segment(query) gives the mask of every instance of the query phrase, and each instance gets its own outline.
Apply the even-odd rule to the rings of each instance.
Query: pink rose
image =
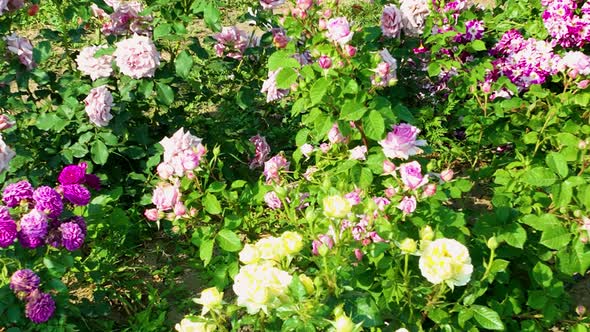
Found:
[[[174,168],[170,165],[167,163],[160,163],[157,168],[157,172],[159,177],[163,179],[167,179],[171,177],[174,173]]]
[[[400,6],[400,10],[402,14],[402,18],[404,31],[407,35],[413,36],[417,36],[422,34],[424,26],[426,19],[430,12],[428,5],[429,0],[402,0]]]
[[[169,183],[160,183],[153,191],[152,203],[156,206],[159,211],[167,211],[173,209],[179,200],[181,195],[179,191],[179,183],[173,185]]]
[[[559,64],[560,67],[570,69],[569,74],[571,78],[576,78],[578,74],[583,75],[590,75],[590,57],[581,52],[577,51],[569,51],[564,55]]]
[[[414,190],[424,185],[428,182],[428,178],[422,175],[421,166],[417,161],[413,161],[409,163],[402,164],[399,169],[402,181],[407,188],[405,189]]]
[[[383,175],[394,175],[396,170],[396,165],[392,162],[386,159],[385,159],[383,163]]]
[[[153,77],[160,63],[160,55],[151,39],[145,36],[135,35],[132,37],[116,43],[117,47],[113,55],[116,63],[122,73],[136,79],[147,77]]]
[[[454,176],[454,173],[452,169],[445,169],[447,170],[443,170],[440,174],[440,177],[443,182],[447,182],[452,180]]]
[[[245,50],[248,46],[254,42],[249,39],[248,34],[244,31],[234,26],[230,27],[223,27],[221,32],[214,35],[214,37],[217,41],[217,44],[214,46],[217,56],[223,56],[224,54],[229,57],[240,60],[242,57]]]
[[[426,141],[416,139],[420,131],[420,130],[413,126],[408,124],[403,123],[398,125],[393,125],[393,131],[388,133],[385,139],[380,141],[379,144],[383,147],[383,151],[386,156],[390,158],[397,158],[408,159],[410,156],[419,154],[424,151],[418,147],[426,145]]]
[[[402,14],[400,10],[394,5],[386,5],[383,10],[381,18],[381,28],[383,35],[387,37],[396,38],[400,36],[401,30],[403,25],[402,22]]]
[[[102,127],[107,126],[109,122],[113,117],[110,111],[113,104],[113,97],[105,85],[92,89],[89,94],[84,100],[85,105],[85,110],[88,116],[90,121],[97,126]]]
[[[357,260],[357,261],[361,261],[363,257],[363,253],[359,248],[355,248],[354,250],[354,254]]]
[[[350,158],[356,160],[366,160],[367,147],[363,145],[360,145],[350,150]]]
[[[318,254],[319,256],[319,250],[321,246],[326,246],[328,250],[332,248],[334,244],[334,241],[331,236],[324,234],[323,234],[318,237],[318,240],[313,240],[312,245],[312,254],[317,256]]]
[[[263,174],[265,175],[267,184],[274,182],[280,182],[279,174],[281,170],[288,170],[290,163],[281,155],[276,155],[264,163],[264,169]]]
[[[2,136],[0,136],[0,173],[7,169],[8,169],[9,163],[12,158],[16,155],[14,151],[8,146],[7,146],[2,138]]]
[[[344,195],[344,198],[349,202],[352,207],[361,203],[361,198],[362,190],[360,189],[355,189],[355,190]]]
[[[281,28],[274,28],[270,30],[273,36],[273,43],[277,48],[281,49],[286,47],[289,41],[289,39],[286,34],[285,30]]]
[[[350,57],[354,57],[356,55],[357,49],[356,47],[348,45],[346,45],[345,50],[346,54]]]
[[[375,204],[376,204],[379,211],[384,211],[385,207],[390,204],[390,202],[387,198],[381,197],[373,197],[373,200]]]
[[[313,4],[313,0],[297,0],[296,2],[296,6],[300,9],[304,11],[308,10]]]
[[[433,196],[436,192],[437,188],[436,184],[432,183],[425,185],[423,192],[424,197],[429,197]]]
[[[92,80],[95,80],[102,77],[109,77],[113,71],[112,66],[113,57],[109,55],[104,55],[97,58],[94,56],[98,50],[106,48],[108,46],[104,45],[102,46],[93,46],[85,47],[80,53],[76,59],[78,65],[78,69],[85,74],[90,76]]]
[[[350,29],[350,25],[345,17],[340,17],[331,19],[327,23],[327,38],[333,41],[338,43],[343,46],[349,42],[353,38],[353,33]]]
[[[398,209],[402,210],[404,214],[410,214],[415,211],[416,207],[416,198],[413,196],[405,196],[399,204]]]
[[[18,36],[14,33],[9,36],[4,37],[9,51],[17,55],[21,63],[26,66],[27,70],[31,70],[37,66],[33,59],[33,47],[30,41],[26,38]]]
[[[282,203],[279,198],[275,191],[272,191],[268,192],[264,195],[264,200],[267,205],[270,209],[278,209],[282,208]]]
[[[345,142],[346,140],[339,130],[338,124],[336,122],[332,127],[328,133],[328,139],[332,144],[341,143]]]
[[[314,147],[310,144],[308,143],[301,145],[300,149],[303,155],[307,158],[309,158],[313,152],[314,151]]]
[[[177,216],[182,216],[186,214],[186,208],[184,204],[180,201],[178,201],[174,206],[174,214]]]
[[[321,18],[320,18],[318,22],[318,26],[319,30],[325,30],[327,27],[327,21],[325,19]]]
[[[108,16],[106,12],[102,9],[97,6],[97,5],[93,3],[90,8],[93,15],[95,17],[99,19],[104,19]]]
[[[0,116],[0,131],[3,130],[11,128],[14,124],[14,122],[9,119],[6,115],[2,114]]]
[[[151,209],[147,209],[144,211],[144,215],[148,220],[152,221],[156,221],[160,218],[158,209],[154,208]]]
[[[184,128],[181,128],[170,137],[166,137],[159,142],[164,148],[164,161],[158,167],[158,174],[164,179],[165,179],[173,175],[180,176],[186,175],[199,166],[200,162],[206,151],[205,147],[201,143],[201,139],[193,135],[188,132],[184,132]]]
[[[266,99],[267,103],[280,99],[289,94],[289,89],[279,89],[277,86],[276,79],[278,75],[282,68],[277,69],[277,70],[269,72],[267,80],[264,81],[261,90],[262,93],[266,93],[267,97]]]
[[[323,55],[319,58],[318,63],[321,69],[329,69],[332,65],[332,61],[330,57],[325,55]]]
[[[265,138],[258,134],[250,138],[249,140],[255,147],[255,154],[254,158],[250,160],[249,165],[250,169],[253,169],[262,166],[267,159],[271,151],[271,149]]]
[[[390,198],[396,195],[398,191],[397,189],[392,187],[389,187],[384,190],[385,197]]]
[[[330,144],[326,143],[321,143],[319,147],[321,152],[325,154],[328,152],[329,152],[330,148],[331,148]]]

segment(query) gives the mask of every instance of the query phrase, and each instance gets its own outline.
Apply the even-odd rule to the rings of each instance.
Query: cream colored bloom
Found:
[[[473,270],[468,250],[464,245],[453,239],[444,239],[438,239],[432,242],[425,248],[419,261],[419,267],[423,276],[430,282],[434,284],[438,284],[444,282],[450,287],[466,285],[469,281]]]
[[[399,245],[399,247],[404,254],[412,254],[416,252],[417,248],[417,246],[416,241],[410,238],[405,238]]]
[[[270,236],[265,238],[260,239],[255,245],[256,249],[260,252],[260,257],[265,260],[271,260],[278,261],[282,258],[286,256],[285,247],[281,238],[274,237]]]
[[[184,318],[181,322],[175,325],[175,330],[179,332],[212,332],[216,330],[215,325],[204,322],[200,322],[194,321],[188,318]]]
[[[261,310],[267,313],[269,309],[275,308],[288,301],[287,291],[288,287],[292,280],[292,276],[285,272],[273,266],[272,262],[267,261],[257,264],[252,264],[243,266],[235,277],[233,287],[234,292],[238,296],[237,301],[238,305],[246,308],[249,314],[256,314]]]
[[[212,287],[206,289],[201,292],[201,297],[197,299],[193,301],[203,306],[201,315],[203,316],[211,310],[217,309],[221,306],[223,297],[223,292],[219,292],[219,291],[216,287]]]
[[[315,289],[314,286],[313,280],[309,277],[306,275],[302,274],[298,276],[300,281],[301,282],[306,290],[307,294],[313,294]]]
[[[434,239],[434,232],[431,227],[428,225],[421,229],[419,233],[421,240],[426,241],[430,241]]]
[[[252,264],[258,262],[260,259],[260,253],[258,249],[253,245],[251,244],[246,244],[239,254],[239,261],[245,264]]]
[[[283,243],[284,248],[284,252],[288,255],[292,255],[298,253],[303,247],[303,239],[301,235],[295,232],[288,231],[281,234],[281,239]]]
[[[323,199],[324,214],[328,217],[338,218],[342,218],[346,217],[351,210],[351,206],[348,200],[341,196],[330,196]]]

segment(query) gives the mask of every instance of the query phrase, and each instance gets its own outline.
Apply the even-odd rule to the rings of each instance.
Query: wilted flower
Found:
[[[400,10],[402,14],[402,18],[404,31],[407,35],[412,36],[418,36],[422,34],[426,18],[430,12],[427,0],[401,0]]]
[[[37,66],[33,59],[33,47],[31,43],[27,38],[20,37],[14,33],[9,36],[4,37],[9,51],[18,56],[19,59],[22,64],[25,65],[28,70],[31,70]]]
[[[97,126],[102,127],[107,126],[109,122],[113,117],[110,111],[113,104],[113,97],[111,93],[110,93],[105,85],[92,89],[89,94],[84,100],[85,105],[85,110],[88,116],[90,121]]]
[[[350,158],[356,160],[366,160],[367,147],[363,145],[360,145],[350,150]]]
[[[264,200],[268,207],[272,209],[278,209],[282,208],[282,203],[274,190],[269,192],[267,192],[264,196]]]
[[[268,79],[264,81],[261,89],[261,93],[266,93],[267,96],[266,101],[271,102],[282,98],[289,94],[289,89],[278,89],[276,79],[278,75],[282,68],[280,68],[274,71],[270,71],[268,75]]]
[[[434,284],[438,284],[444,282],[450,287],[466,285],[470,279],[473,269],[468,250],[464,245],[453,239],[442,238],[444,239],[438,239],[430,243],[424,250],[419,261],[419,267],[423,276],[430,282]]]
[[[258,134],[250,138],[249,140],[255,147],[255,157],[250,161],[249,165],[251,169],[262,166],[267,159],[271,151],[271,149],[265,138]]]
[[[274,28],[270,30],[273,36],[273,43],[277,48],[281,49],[286,47],[289,41],[289,37],[286,35],[286,31],[284,29],[280,28]]]
[[[300,149],[302,153],[305,157],[309,158],[312,153],[313,153],[314,149],[314,147],[310,144],[308,143],[301,145]]]
[[[134,35],[134,36],[116,43],[117,48],[113,54],[116,63],[122,73],[136,79],[148,77],[153,77],[156,70],[160,64],[160,55],[151,39],[145,36]]]
[[[76,63],[78,64],[78,69],[85,74],[90,76],[92,80],[95,80],[102,77],[109,77],[113,71],[112,66],[113,57],[110,55],[103,55],[97,58],[95,55],[98,50],[107,48],[106,44],[101,46],[89,46],[82,49],[76,59]]]
[[[329,132],[328,133],[328,140],[333,144],[341,143],[346,142],[346,138],[342,135],[340,131],[337,123],[334,123]]]
[[[224,55],[239,60],[242,58],[244,52],[251,42],[246,32],[234,26],[230,27],[223,27],[221,32],[214,35],[214,37],[217,41],[214,47],[216,54],[220,57]]]

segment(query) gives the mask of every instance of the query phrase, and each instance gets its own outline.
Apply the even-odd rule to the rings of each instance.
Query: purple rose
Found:
[[[66,222],[71,222],[75,223],[79,226],[85,236],[87,233],[87,226],[85,220],[82,216],[75,216],[63,221]]]
[[[78,224],[74,222],[67,222],[62,224],[59,228],[61,232],[63,245],[67,250],[72,251],[76,250],[80,248],[84,242],[85,236],[84,232]]]
[[[6,220],[11,221],[13,220],[11,216],[8,208],[4,206],[0,206],[0,220]]]
[[[97,175],[91,174],[86,174],[85,177],[85,183],[92,189],[96,190],[100,190],[101,186],[101,182]]]
[[[44,212],[51,218],[56,218],[62,213],[63,209],[63,204],[62,199],[59,193],[52,188],[47,186],[43,186],[36,189],[33,194],[33,198],[35,202],[35,209]]]
[[[274,209],[279,209],[282,207],[282,203],[277,195],[275,191],[270,191],[265,194],[264,198],[265,202],[269,208]]]
[[[391,4],[384,7],[381,18],[381,26],[382,34],[387,37],[396,38],[400,36],[400,33],[403,27],[402,18],[402,14],[398,7]]]
[[[90,201],[91,196],[88,189],[82,185],[78,184],[71,184],[69,185],[62,185],[61,188],[63,192],[63,196],[74,205],[83,206],[87,205]]]
[[[22,200],[31,200],[33,196],[33,188],[29,182],[24,180],[18,182],[7,185],[4,190],[2,195],[3,202],[9,207],[15,207],[19,205]]]
[[[43,238],[47,234],[48,228],[47,217],[43,213],[36,210],[32,210],[23,216],[20,221],[20,232],[24,235],[28,237],[37,238]]]
[[[43,323],[49,320],[53,314],[56,308],[55,302],[50,294],[40,292],[39,290],[35,290],[29,297],[27,301],[26,308],[26,317],[30,319],[33,322],[38,324]]]
[[[32,292],[38,289],[40,282],[40,278],[36,273],[29,269],[23,269],[15,271],[11,277],[9,287],[19,298],[23,298],[27,296]]]
[[[81,184],[85,182],[86,169],[87,165],[86,163],[81,163],[78,165],[69,165],[63,168],[58,177],[58,182],[63,185],[76,184]]]
[[[17,236],[17,228],[15,222],[11,220],[2,219],[0,222],[0,247],[5,248],[13,244]]]

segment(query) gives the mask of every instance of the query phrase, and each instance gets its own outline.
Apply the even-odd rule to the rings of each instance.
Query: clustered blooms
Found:
[[[246,244],[238,256],[243,265],[234,279],[233,289],[237,296],[237,304],[246,308],[249,314],[256,314],[261,310],[268,314],[269,309],[275,308],[288,301],[288,289],[293,277],[287,272],[274,266],[284,258],[291,257],[299,252],[303,247],[302,236],[295,232],[287,231],[279,237],[269,237],[261,239],[254,244]]]
[[[96,79],[110,76],[113,70],[112,67],[113,57],[110,55],[103,55],[99,57],[95,57],[95,55],[99,50],[107,48],[106,44],[101,46],[88,46],[81,50],[76,60],[78,66],[78,70],[85,74],[90,76],[92,80],[96,80]]]
[[[28,38],[18,36],[14,32],[11,35],[4,37],[9,51],[14,54],[17,55],[21,63],[29,70],[31,70],[36,67],[33,57],[33,46]]]
[[[246,32],[234,26],[230,27],[223,27],[221,32],[213,35],[217,42],[214,46],[216,54],[220,57],[225,56],[239,60],[242,59],[244,51],[251,45],[255,45],[256,41],[250,38]]]
[[[74,216],[63,220],[59,219],[68,204],[82,206],[89,204],[91,197],[88,187],[99,190],[101,181],[94,174],[86,174],[87,164],[81,163],[77,165],[68,165],[61,172],[58,178],[59,184],[55,189],[48,186],[41,186],[35,189],[28,181],[24,180],[7,185],[2,192],[2,200],[5,206],[0,206],[0,247],[7,247],[13,244],[17,238],[22,247],[33,249],[46,244],[57,248],[64,247],[69,251],[77,250],[83,245],[87,231],[84,217]],[[22,213],[16,222],[11,213],[11,208]]]
[[[16,154],[4,141],[1,135],[0,136],[0,173],[8,169],[9,165],[9,163]]]
[[[202,140],[181,128],[170,137],[165,137],[160,143],[164,148],[163,161],[158,165],[157,170],[158,176],[163,180],[168,180],[171,182],[160,182],[153,192],[152,202],[157,208],[147,209],[144,214],[148,220],[156,221],[161,217],[163,212],[173,211],[174,215],[178,217],[186,214],[186,208],[181,200],[180,183],[179,178],[184,176],[193,177],[195,168],[196,170],[207,151],[205,146],[201,144]]]
[[[417,136],[421,131],[417,128],[408,124],[403,123],[398,125],[393,125],[393,131],[389,132],[384,140],[379,141],[379,144],[383,147],[383,151],[386,157],[391,158],[396,158],[407,159],[411,156],[424,152],[418,147],[426,145],[426,141],[422,140],[417,140]]]
[[[453,239],[442,238],[430,242],[423,251],[419,260],[419,267],[422,274],[428,281],[434,284],[446,283],[451,289],[455,286],[464,286],[469,282],[473,269],[468,250],[463,244]]]
[[[517,30],[510,30],[505,33],[500,40],[491,51],[491,54],[498,58],[494,61],[494,71],[490,73],[486,79],[486,82],[494,81],[501,75],[508,77],[520,90],[526,90],[533,84],[542,84],[551,76],[558,72],[560,57],[553,53],[553,48],[550,43],[532,38],[526,40]]]
[[[139,13],[143,10],[143,6],[140,2],[136,1],[105,0],[105,3],[113,9],[113,13],[109,15],[95,4],[92,4],[91,8],[93,15],[103,22],[102,33],[106,35],[121,35],[129,33],[145,35],[150,35],[150,27],[149,25],[152,20],[152,16],[140,16]]]
[[[90,91],[89,95],[84,99],[85,111],[89,117],[90,122],[99,127],[107,126],[109,122],[114,116],[110,112],[113,105],[113,97],[110,91],[108,90],[106,85],[102,85],[102,86],[94,88]]]
[[[55,302],[50,294],[41,292],[39,288],[41,280],[37,274],[29,269],[22,269],[13,273],[10,279],[9,287],[19,299],[26,301],[25,311],[26,317],[36,324],[44,323],[50,319],[56,308]]]
[[[542,15],[543,22],[547,30],[556,43],[565,48],[576,47],[581,47],[590,41],[590,3],[586,2],[580,9],[581,15],[575,13],[579,2],[572,0],[541,0],[542,5],[546,7]]]
[[[376,73],[371,77],[371,81],[374,86],[383,87],[394,85],[397,81],[397,61],[392,56],[387,49],[382,49],[379,53],[381,57],[382,61],[378,64],[376,69],[372,70]]]
[[[154,76],[156,70],[160,64],[160,55],[151,39],[145,36],[135,34],[130,38],[120,41],[116,43],[117,48],[113,54],[116,64],[121,72],[126,75],[136,79]]]

